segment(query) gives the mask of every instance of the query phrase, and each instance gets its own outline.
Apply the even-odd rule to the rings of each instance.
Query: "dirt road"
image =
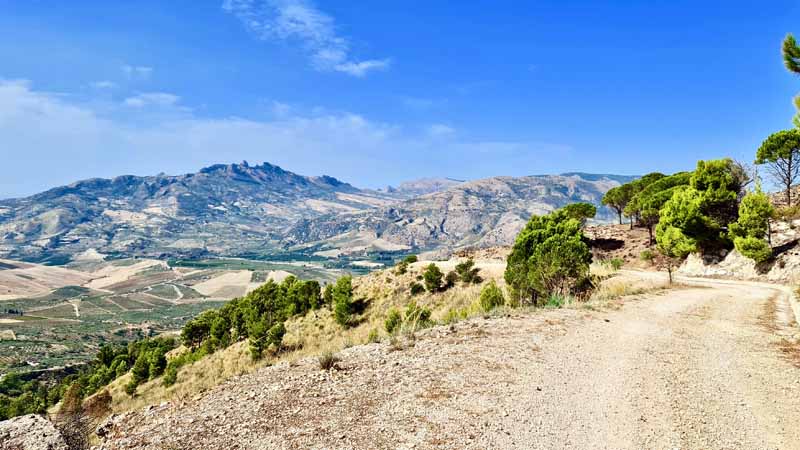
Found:
[[[322,372],[314,359],[273,366],[231,381],[204,395],[116,418],[104,448],[454,448],[615,449],[800,449],[800,349],[784,341],[800,332],[793,320],[785,290],[752,283],[695,281],[696,286],[628,299],[621,307],[597,311],[583,308],[545,311],[502,318],[480,319],[424,331],[411,348],[396,350],[386,343],[354,347],[342,352],[341,371]]]

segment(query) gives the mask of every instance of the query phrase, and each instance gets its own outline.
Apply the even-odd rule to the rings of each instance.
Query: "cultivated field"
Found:
[[[280,281],[290,275],[330,282],[343,272],[308,263],[250,261],[246,260],[163,261],[144,259],[125,259],[110,261],[85,261],[65,267],[53,267],[0,259],[0,374],[13,370],[45,369],[83,362],[93,357],[99,347],[108,342],[124,342],[145,336],[176,331],[189,319],[206,309],[218,307],[227,300],[244,295],[268,280]]]

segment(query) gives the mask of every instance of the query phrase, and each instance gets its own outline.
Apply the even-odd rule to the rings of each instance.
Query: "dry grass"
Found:
[[[132,397],[125,393],[124,386],[129,380],[131,374],[127,374],[113,382],[109,387],[113,400],[111,407],[114,412],[120,412],[138,409],[148,405],[158,404],[164,401],[178,401],[191,398],[198,394],[214,387],[235,376],[249,373],[262,366],[274,362],[275,358],[266,357],[258,361],[253,361],[248,350],[247,342],[240,342],[203,358],[199,361],[182,367],[178,373],[178,382],[168,388],[163,386],[161,377],[143,384],[138,387],[136,394]]]
[[[164,387],[160,378],[141,385],[133,398],[123,392],[130,375],[121,377],[109,386],[113,399],[113,412],[121,412],[167,401],[178,401],[191,398],[235,376],[251,372],[262,366],[282,361],[293,362],[301,358],[316,357],[322,366],[327,354],[335,359],[335,352],[348,347],[388,339],[392,350],[401,351],[415,345],[415,329],[405,326],[395,335],[389,337],[384,328],[384,321],[392,309],[404,311],[409,302],[414,301],[419,307],[430,309],[432,321],[439,323],[451,323],[477,316],[501,316],[530,313],[537,310],[529,307],[515,308],[504,306],[487,313],[481,310],[478,299],[483,285],[493,279],[507,293],[501,270],[493,266],[480,272],[485,281],[478,285],[464,285],[460,283],[447,291],[433,294],[427,293],[411,297],[408,288],[429,262],[419,262],[410,266],[407,274],[399,275],[391,268],[354,279],[354,298],[366,302],[367,307],[356,326],[344,329],[336,323],[329,309],[312,311],[302,317],[293,318],[286,323],[287,332],[284,338],[285,351],[277,355],[268,355],[263,359],[255,362],[251,359],[246,342],[240,342],[181,368],[174,386]],[[643,293],[666,288],[666,283],[650,282],[617,274],[615,270],[604,263],[592,267],[596,275],[601,273],[608,277],[588,302],[568,302],[562,307],[581,307],[592,305],[599,307],[623,296]],[[444,270],[446,263],[439,263]]]
[[[366,301],[368,305],[359,322],[351,328],[344,329],[334,321],[331,311],[324,308],[290,320],[286,323],[287,332],[284,338],[284,345],[287,350],[277,355],[268,355],[258,362],[251,359],[246,342],[240,342],[180,368],[176,384],[165,388],[160,377],[139,386],[135,395],[131,397],[124,392],[124,386],[129,380],[130,374],[115,380],[108,388],[113,397],[112,408],[115,413],[136,409],[166,401],[179,401],[191,398],[222,383],[232,377],[252,372],[262,366],[283,361],[293,362],[301,358],[316,357],[327,352],[333,353],[344,348],[390,338],[396,341],[398,349],[408,348],[415,344],[414,330],[404,328],[401,336],[388,336],[384,329],[384,320],[392,308],[403,310],[412,299],[420,307],[431,310],[433,321],[443,321],[453,311],[459,311],[459,320],[483,313],[476,306],[482,285],[458,285],[445,292],[432,294],[426,293],[413,297],[409,295],[408,288],[429,261],[413,264],[405,275],[397,275],[392,268],[354,279],[354,298]],[[504,286],[502,272],[493,265],[481,273],[487,282],[494,277],[499,286]],[[438,263],[444,268],[448,263]]]
[[[331,351],[326,351],[318,357],[318,362],[321,369],[329,371],[335,368],[340,359],[336,354]]]

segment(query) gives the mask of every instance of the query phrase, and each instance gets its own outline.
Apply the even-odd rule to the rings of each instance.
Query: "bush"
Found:
[[[341,360],[337,355],[330,351],[327,351],[318,357],[318,362],[321,369],[328,371],[332,369],[336,368],[336,364]]]
[[[351,325],[353,310],[353,298],[352,277],[346,276],[338,279],[333,289],[334,316],[337,323],[345,327]]]
[[[419,306],[413,301],[407,305],[405,313],[404,322],[409,326],[411,330],[415,330],[430,327],[434,323],[430,320],[431,314],[431,310]]]
[[[479,300],[482,310],[487,312],[505,303],[505,299],[502,291],[496,284],[494,280],[493,280],[483,287],[480,294]]]
[[[441,287],[443,275],[441,271],[436,264],[432,263],[428,265],[423,273],[423,277],[426,290],[431,293],[439,291]]]
[[[372,328],[374,329],[371,329],[368,335],[367,340],[368,343],[375,343],[380,342],[380,336],[378,331],[376,328]]]
[[[452,324],[465,319],[468,317],[468,312],[467,308],[450,308],[447,312],[443,320],[444,324]]]
[[[624,261],[620,258],[613,258],[609,260],[609,265],[615,270],[619,270],[623,267],[624,263]]]
[[[412,255],[414,254],[406,256],[403,260],[403,262],[407,264],[412,264],[418,261],[418,259],[417,255]]]
[[[738,221],[729,225],[730,233],[734,240],[735,248],[743,255],[761,264],[772,256],[772,250],[770,246],[764,239],[768,237],[769,229],[769,220],[776,213],[768,197],[759,189],[749,193],[743,198],[739,208],[739,216]]]
[[[420,283],[415,282],[410,285],[410,292],[412,296],[414,296],[422,293],[426,290],[425,289]]]
[[[162,380],[162,384],[167,387],[174,385],[177,380],[177,374],[178,370],[175,365],[168,365],[168,366],[165,372]]]
[[[566,294],[584,292],[591,284],[589,268],[592,258],[590,250],[584,239],[580,222],[567,216],[563,211],[558,210],[548,215],[542,216],[533,216],[517,237],[513,248],[508,257],[505,277],[513,302],[540,304],[552,293]]]
[[[655,253],[648,249],[643,251],[642,251],[639,256],[641,260],[649,262],[653,261],[655,258]]]
[[[396,265],[396,272],[398,275],[402,275],[406,273],[407,273],[408,265],[409,264],[404,261],[402,261]]]
[[[446,290],[454,286],[457,281],[459,281],[459,277],[457,273],[454,271],[449,271],[445,277],[445,282],[444,289]]]
[[[551,294],[548,298],[547,302],[545,303],[545,307],[550,308],[561,308],[566,303],[566,299],[564,296],[557,294]]]
[[[402,323],[402,317],[400,312],[393,308],[389,313],[384,323],[384,327],[388,334],[393,334],[399,328]]]
[[[747,237],[736,237],[734,240],[735,248],[743,255],[753,260],[758,263],[762,263],[768,260],[772,255],[772,250],[768,243],[762,239],[749,236]]]
[[[474,267],[474,260],[471,258],[467,259],[467,260],[456,265],[455,270],[458,275],[459,279],[463,282],[468,284],[473,283],[477,284],[481,282],[482,280],[479,274],[480,269]]]

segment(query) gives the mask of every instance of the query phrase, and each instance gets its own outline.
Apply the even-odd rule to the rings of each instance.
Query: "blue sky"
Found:
[[[709,1],[479,1],[454,3],[445,1],[365,2],[282,0],[64,1],[0,1],[0,197],[22,196],[84,178],[125,174],[187,173],[217,162],[268,161],[301,174],[328,174],[363,187],[378,187],[424,176],[471,178],[578,171],[633,174],[654,170],[669,172],[691,168],[697,159],[731,156],[750,161],[759,143],[771,132],[791,126],[791,97],[800,91],[800,80],[783,70],[779,50],[782,37],[800,22],[800,7],[795,2]]]

